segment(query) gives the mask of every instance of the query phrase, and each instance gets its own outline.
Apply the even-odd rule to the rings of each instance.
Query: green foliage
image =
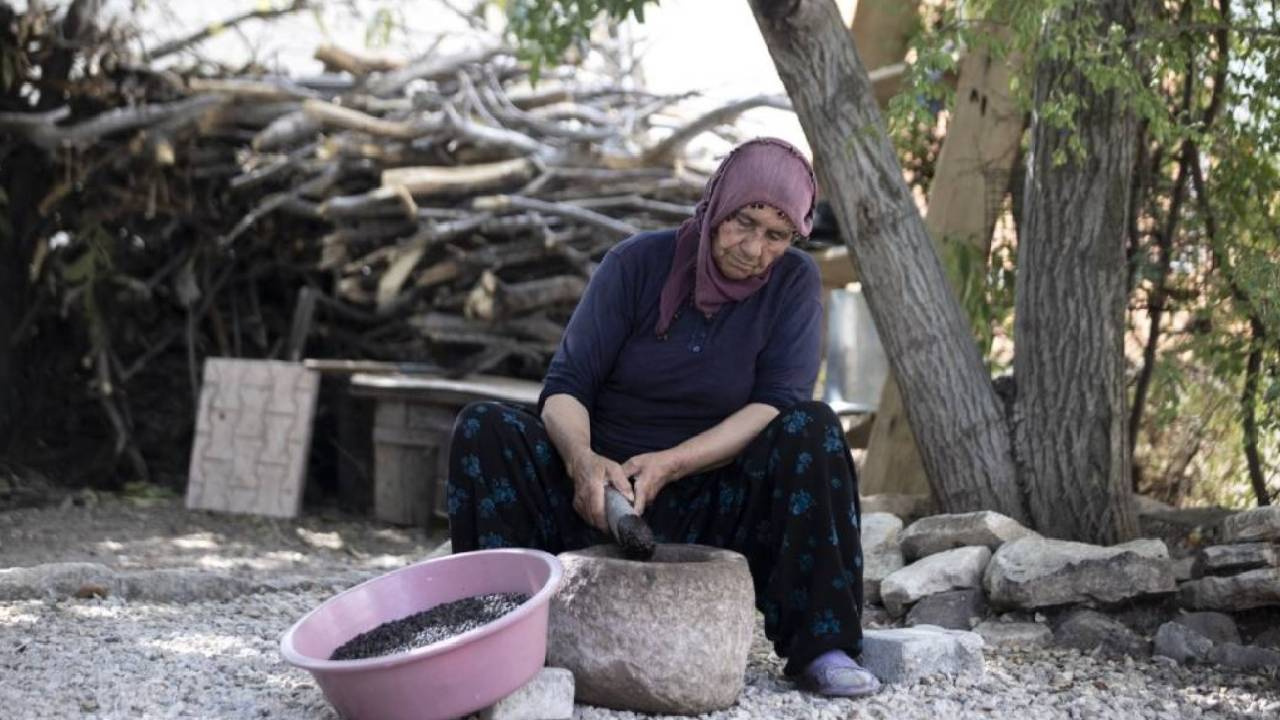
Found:
[[[657,4],[658,0],[499,0],[508,18],[508,33],[518,41],[520,58],[530,64],[532,80],[537,83],[543,63],[557,61],[565,56],[570,47],[578,45],[589,37],[593,25],[602,15],[610,22],[622,22],[630,15],[640,22],[644,22],[644,7],[650,3]]]

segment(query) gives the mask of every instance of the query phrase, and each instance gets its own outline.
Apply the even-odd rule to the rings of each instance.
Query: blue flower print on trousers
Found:
[[[503,504],[507,504],[515,501],[516,497],[516,492],[510,481],[506,478],[497,478],[491,482],[491,495],[495,502]]]
[[[807,452],[801,452],[797,457],[794,470],[794,474],[799,475],[804,474],[810,466],[812,462],[812,455]]]
[[[488,549],[505,547],[509,545],[506,539],[498,533],[493,532],[483,534],[478,538],[479,546],[483,549]]]
[[[813,422],[813,418],[808,413],[799,410],[795,410],[785,415],[782,421],[784,430],[790,435],[796,435],[802,432],[807,425]]]
[[[462,509],[469,497],[468,493],[462,488],[450,482],[447,486],[447,506],[449,515],[455,515]]]
[[[832,610],[828,609],[815,617],[811,625],[811,634],[816,637],[840,634],[841,625],[839,620],[835,618]]]
[[[823,446],[825,451],[829,453],[838,453],[842,451],[844,446],[843,439],[840,434],[839,428],[834,426],[830,426],[826,429]]]
[[[525,425],[515,412],[509,411],[502,411],[502,421],[507,424],[516,427],[522,434],[525,430]]]
[[[466,420],[463,425],[463,436],[467,439],[473,439],[476,435],[481,426],[480,421],[476,418],[473,417]]]
[[[792,493],[790,497],[790,511],[792,515],[797,516],[803,514],[812,506],[813,502],[812,496],[805,490],[797,490]]]
[[[469,477],[475,479],[479,479],[482,473],[481,469],[480,460],[478,456],[474,454],[470,454],[463,457],[461,461],[463,471]]]

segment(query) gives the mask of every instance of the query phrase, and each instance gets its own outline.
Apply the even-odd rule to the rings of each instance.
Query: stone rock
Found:
[[[1280,542],[1280,505],[1273,505],[1240,512],[1225,518],[1222,523],[1223,530],[1222,541],[1228,543],[1243,543],[1267,541]]]
[[[904,558],[909,561],[958,547],[983,545],[994,551],[1005,542],[1027,535],[1032,532],[1016,521],[1000,513],[989,511],[981,511],[958,514],[934,515],[916,521],[904,530],[900,537]]]
[[[1207,577],[1182,583],[1179,588],[1179,602],[1185,607],[1196,609],[1234,611],[1271,605],[1280,605],[1280,569],[1271,568],[1254,570],[1227,577]]]
[[[1147,496],[1135,493],[1133,497],[1136,512],[1138,516],[1148,515],[1172,511],[1176,509],[1172,506],[1163,502]]]
[[[880,597],[880,586],[883,579],[893,572],[903,567],[905,563],[900,546],[899,535],[903,527],[903,521],[895,515],[883,512],[875,512],[862,514],[860,531],[863,555],[863,585],[865,602],[878,602]]]
[[[731,706],[742,692],[755,619],[753,584],[745,557],[732,551],[696,545],[660,544],[652,560],[643,562],[623,559],[617,546],[605,545],[560,554],[565,578],[551,601],[547,664],[571,670],[575,678],[577,702],[617,709],[659,714],[695,715]]]
[[[980,677],[985,673],[982,654],[983,639],[975,633],[923,625],[914,627],[864,631],[861,663],[884,683],[910,684],[923,677],[940,674],[952,677],[965,676]]]
[[[1170,658],[1182,664],[1205,662],[1214,645],[1213,641],[1197,632],[1189,626],[1175,622],[1169,622],[1161,626],[1154,637],[1154,654]]]
[[[1177,558],[1172,560],[1173,572],[1176,583],[1192,579],[1195,575],[1196,558],[1191,556]]]
[[[1267,543],[1243,543],[1239,544],[1220,545],[1203,548],[1193,571],[1194,578],[1210,575],[1231,575],[1254,569],[1280,566],[1280,546]]]
[[[871,513],[887,513],[895,515],[905,522],[911,522],[921,517],[933,514],[937,510],[931,495],[898,494],[875,494],[861,497],[860,502],[861,511],[864,516]]]
[[[978,624],[973,631],[982,637],[987,647],[1005,650],[1028,650],[1048,647],[1054,634],[1046,624],[1035,622],[1007,622],[988,620]]]
[[[1280,627],[1274,627],[1270,629],[1262,632],[1253,639],[1252,645],[1269,649],[1280,650]]]
[[[908,605],[927,596],[955,589],[980,587],[985,569],[991,558],[991,551],[983,546],[954,549],[926,557],[891,574],[882,581],[881,588],[881,600],[890,613],[896,616],[902,615]]]
[[[974,588],[943,592],[923,598],[913,606],[907,615],[905,622],[907,626],[930,625],[951,629],[969,630],[986,616],[987,610],[985,597],[980,589]]]
[[[94,596],[117,594],[119,590],[119,582],[116,572],[104,565],[84,562],[68,562],[64,563],[50,563],[27,567],[17,567],[0,570],[0,601],[75,597],[86,587],[95,589]]]
[[[1216,612],[1198,612],[1196,613],[1186,613],[1174,618],[1173,622],[1183,625],[1216,643],[1241,643],[1241,638],[1236,622],[1231,616]]]
[[[574,708],[575,687],[573,674],[565,668],[543,667],[531,681],[511,694],[480,712],[480,720],[571,720]]]
[[[892,626],[894,623],[894,619],[882,606],[873,604],[864,604],[863,611],[860,620],[863,628],[880,628]]]
[[[1054,632],[1054,643],[1060,646],[1073,648],[1088,653],[1100,650],[1102,655],[1112,657],[1131,656],[1137,658],[1150,656],[1149,644],[1140,638],[1120,622],[1100,613],[1089,610],[1077,610],[1069,615]]]
[[[983,583],[990,603],[998,607],[1032,608],[1090,601],[1112,603],[1147,594],[1171,592],[1175,589],[1172,568],[1166,547],[1161,540],[1142,539],[1110,547],[1104,547],[1028,535],[1004,544],[996,552],[987,568]]]
[[[1215,644],[1210,650],[1208,656],[1210,662],[1222,666],[1235,669],[1248,671],[1261,670],[1272,668],[1280,668],[1280,651],[1254,646],[1244,646],[1232,643]]]

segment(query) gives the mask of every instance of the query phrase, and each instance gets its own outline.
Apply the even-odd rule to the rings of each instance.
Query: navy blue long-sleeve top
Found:
[[[767,283],[744,300],[723,305],[710,319],[694,307],[690,297],[681,307],[664,340],[655,334],[661,291],[670,270],[675,247],[675,230],[641,233],[612,247],[594,273],[567,326],[550,365],[539,401],[539,412],[548,396],[564,393],[575,397],[589,412],[593,450],[620,463],[639,453],[666,450],[710,428],[751,402],[783,409],[811,398],[818,371],[822,313],[820,273],[812,257],[792,247],[776,260]]]

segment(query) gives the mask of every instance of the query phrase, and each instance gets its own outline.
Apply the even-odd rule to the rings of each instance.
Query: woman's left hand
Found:
[[[670,450],[658,452],[646,453],[634,456],[622,464],[623,473],[634,480],[635,500],[634,505],[637,514],[642,514],[649,504],[668,483],[679,478],[681,474],[680,463],[675,453]]]

